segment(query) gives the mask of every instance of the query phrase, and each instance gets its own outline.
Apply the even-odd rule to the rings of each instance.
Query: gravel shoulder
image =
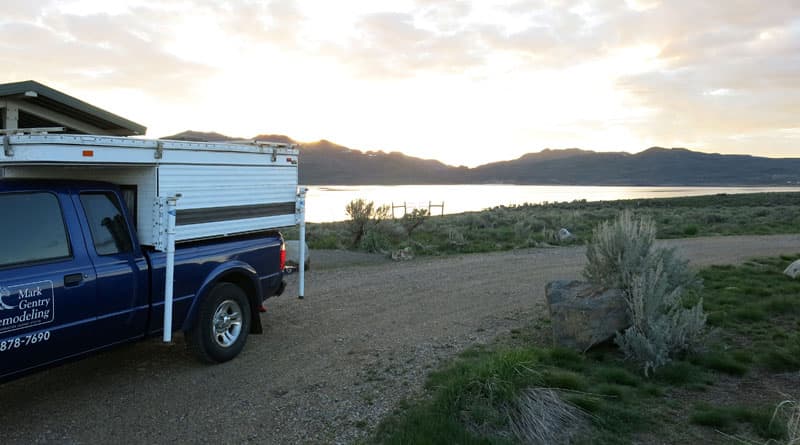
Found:
[[[548,316],[544,301],[544,285],[549,280],[579,278],[586,250],[580,246],[418,259],[396,264],[379,256],[346,252],[311,251],[312,269],[307,275],[306,300],[296,300],[296,275],[288,276],[289,286],[284,296],[268,301],[268,312],[262,315],[266,335],[252,336],[239,359],[217,366],[200,365],[185,352],[182,339],[167,347],[154,340],[123,346],[95,356],[0,385],[3,425],[1,443],[168,443],[348,443],[365,435],[404,398],[419,393],[426,374],[437,364],[471,344],[488,342],[500,334]],[[738,263],[752,257],[800,252],[800,235],[697,238],[662,242],[679,250],[695,266]]]

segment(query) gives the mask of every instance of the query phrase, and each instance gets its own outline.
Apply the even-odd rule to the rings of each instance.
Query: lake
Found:
[[[800,192],[800,187],[640,187],[618,186],[560,186],[498,185],[409,185],[387,186],[309,186],[307,197],[307,222],[325,222],[346,220],[345,206],[352,200],[361,198],[379,205],[405,205],[409,208],[428,208],[429,203],[438,204],[444,203],[444,213],[448,214],[475,211],[497,206],[529,203],[560,202],[578,200],[597,201],[708,195],[724,193],[730,194],[785,191]],[[439,215],[441,208],[432,208],[432,215]],[[403,215],[403,209],[394,209],[398,217]]]

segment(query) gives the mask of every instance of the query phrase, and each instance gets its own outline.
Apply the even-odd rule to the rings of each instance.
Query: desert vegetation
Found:
[[[642,345],[631,347],[630,329],[611,342],[594,347],[585,353],[553,347],[548,318],[542,316],[488,345],[473,347],[429,375],[424,396],[408,401],[380,425],[372,439],[375,443],[610,443],[650,442],[673,443],[724,442],[797,444],[798,408],[795,399],[784,395],[796,391],[800,366],[800,282],[782,274],[783,269],[800,255],[755,259],[738,266],[717,266],[701,269],[697,275],[704,287],[672,252],[652,248],[653,222],[623,213],[617,221],[597,227],[594,243],[589,246],[586,276],[604,285],[627,289],[630,310],[638,310],[644,323],[667,325],[653,328],[632,327]],[[698,336],[706,319],[709,329],[706,336]],[[626,251],[637,252],[627,259]]]
[[[370,242],[374,243],[374,239],[380,231],[379,226],[381,222],[387,219],[389,211],[388,206],[375,206],[374,202],[368,202],[362,199],[358,199],[350,202],[347,206],[345,210],[349,218],[347,225],[347,229],[349,233],[349,246],[352,248],[363,248],[369,250]]]
[[[656,225],[650,217],[636,217],[626,209],[615,220],[603,222],[594,230],[592,239],[587,248],[587,264],[583,275],[596,286],[620,289],[625,299],[631,326],[616,336],[615,342],[627,358],[641,364],[646,375],[669,362],[675,355],[684,353],[696,347],[706,323],[706,316],[702,307],[702,299],[689,308],[683,306],[685,292],[696,292],[701,284],[688,268],[688,262],[679,258],[674,249],[655,246]]]
[[[407,247],[417,255],[439,255],[457,253],[482,252],[559,245],[584,244],[591,238],[594,227],[601,222],[614,218],[621,210],[632,209],[639,215],[651,218],[657,225],[656,237],[661,239],[703,236],[792,233],[800,231],[800,193],[757,193],[751,194],[595,202],[577,201],[566,203],[529,204],[517,206],[501,206],[482,211],[440,216],[432,216],[416,213],[403,218],[393,219],[377,214],[362,218],[370,203],[362,201],[364,207],[347,221],[308,225],[308,242],[312,249],[355,249],[364,251],[387,252]],[[567,228],[575,237],[562,239],[557,235],[560,228]],[[361,229],[367,242],[353,242]],[[290,230],[286,234],[291,237],[296,235]],[[372,211],[377,212],[376,206],[372,203]],[[359,230],[353,231],[354,222]]]

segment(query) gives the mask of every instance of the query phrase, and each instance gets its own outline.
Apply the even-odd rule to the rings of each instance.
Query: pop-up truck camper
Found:
[[[265,298],[283,293],[286,252],[280,229],[300,224],[300,245],[304,245],[304,190],[298,188],[298,149],[295,145],[260,141],[228,143],[155,140],[128,137],[145,133],[146,128],[33,81],[0,85],[1,148],[0,155],[0,380],[7,380],[41,368],[125,342],[160,334],[165,342],[172,342],[172,331],[183,330],[188,347],[203,361],[220,362],[232,359],[243,349],[248,334],[262,332],[259,310]],[[300,297],[304,291],[304,268],[300,267]]]

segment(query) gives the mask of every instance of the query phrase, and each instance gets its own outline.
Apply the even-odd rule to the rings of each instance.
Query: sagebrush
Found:
[[[624,281],[642,272],[645,260],[652,251],[656,233],[656,226],[652,219],[644,217],[635,219],[630,211],[622,211],[615,220],[602,222],[593,230],[592,241],[587,247],[587,258],[588,262],[584,272],[585,277],[592,283],[607,288],[617,288],[624,289],[630,285]]]
[[[375,203],[371,201],[368,202],[363,199],[356,199],[347,204],[345,210],[350,219],[348,227],[351,237],[351,243],[352,247],[360,247],[365,236],[370,230],[375,228],[381,221],[388,218],[389,210],[388,206],[375,206]]]
[[[631,323],[630,327],[616,336],[615,341],[626,357],[641,364],[646,375],[670,361],[675,355],[693,348],[698,343],[706,322],[706,316],[702,308],[702,299],[695,305],[689,308],[683,306],[682,294],[688,290],[696,291],[700,283],[689,269],[687,260],[680,259],[674,250],[655,246],[656,225],[649,217],[634,217],[632,212],[625,210],[613,221],[601,223],[594,231],[592,241],[587,248],[587,265],[583,274],[592,284],[605,288],[617,288],[621,290],[626,301]]]

